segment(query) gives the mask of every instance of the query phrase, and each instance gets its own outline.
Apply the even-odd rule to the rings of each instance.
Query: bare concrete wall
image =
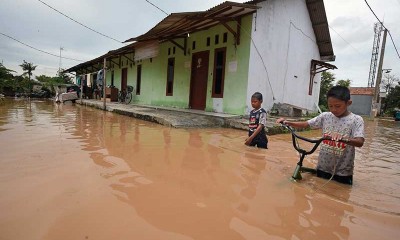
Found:
[[[370,115],[371,112],[372,96],[366,95],[352,95],[351,98],[353,102],[349,109],[352,112],[359,115]]]

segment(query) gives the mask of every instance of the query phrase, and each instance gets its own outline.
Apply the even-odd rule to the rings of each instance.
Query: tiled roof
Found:
[[[375,89],[374,87],[351,87],[349,88],[350,90],[350,94],[353,95],[372,95],[370,96],[374,95]]]

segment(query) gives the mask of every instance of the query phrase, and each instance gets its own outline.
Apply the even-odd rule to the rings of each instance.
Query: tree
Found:
[[[66,72],[65,74],[64,69],[60,69],[58,72],[58,77],[63,83],[68,84],[72,84],[73,82],[72,77],[70,77]]]
[[[0,93],[5,93],[3,92],[7,89],[12,90],[14,86],[13,87],[14,83],[13,79],[14,77],[12,73],[15,72],[15,71],[8,69],[1,63],[0,64]]]
[[[399,84],[395,87],[390,89],[388,94],[384,101],[385,105],[385,111],[388,113],[392,114],[395,109],[400,109],[400,86]]]
[[[64,84],[65,82],[65,80],[57,76],[55,77],[51,77],[43,75],[41,75],[36,77],[36,80],[40,82],[44,88],[48,89],[51,93],[51,94],[55,94],[55,89],[57,85]]]
[[[8,79],[11,79],[13,77],[12,72],[16,72],[15,71],[8,69],[1,63],[0,64],[0,81]]]
[[[332,86],[333,88],[333,83],[335,80],[334,74],[326,71],[324,72],[322,72],[321,81],[320,93],[319,98],[319,107],[320,107],[322,111],[326,111],[328,109],[327,102],[327,93]]]
[[[23,63],[20,65],[19,65],[23,70],[24,71],[23,75],[28,75],[29,83],[29,93],[31,93],[31,79],[32,73],[36,68],[38,66],[33,65],[33,63],[29,63],[24,60],[23,59]]]
[[[29,84],[29,95],[32,92],[31,81],[32,72],[35,71],[35,70],[37,66],[33,65],[33,63],[28,63],[28,62],[24,60],[24,62],[20,65],[19,65],[22,69],[25,72],[21,75],[25,75],[28,74]]]
[[[380,88],[385,92],[388,93],[390,89],[395,87],[396,83],[400,83],[400,79],[394,75],[392,74],[385,74],[383,79],[382,80]]]
[[[351,80],[349,79],[345,80],[338,80],[336,84],[336,85],[343,86],[349,88],[351,83]]]

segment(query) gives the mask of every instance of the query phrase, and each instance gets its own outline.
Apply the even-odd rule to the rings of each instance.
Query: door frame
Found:
[[[209,60],[210,52],[211,51],[207,50],[206,51],[202,51],[194,53],[192,53],[191,77],[190,79],[189,100],[189,108],[201,110],[205,110],[206,106],[207,99],[207,95],[209,67]],[[194,108],[193,105],[194,100],[193,99],[195,98],[194,91],[197,89],[194,89],[194,82],[196,71],[194,71],[195,67],[198,68],[198,63],[193,60],[199,55],[203,55],[204,53],[207,57],[205,67],[206,65],[206,78],[204,82],[202,83],[206,86],[204,86],[204,91],[199,94],[205,94],[205,96],[203,95],[201,96],[204,97],[204,102],[202,99],[201,103],[201,106],[199,107]]]

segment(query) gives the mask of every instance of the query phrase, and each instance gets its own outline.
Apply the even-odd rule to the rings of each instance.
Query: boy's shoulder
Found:
[[[359,122],[364,122],[364,120],[362,116],[352,113],[349,114],[353,116],[353,120]]]
[[[253,109],[249,112],[251,113],[255,113],[259,112],[263,113],[267,113],[265,109],[264,108],[261,108],[257,109]]]
[[[314,118],[327,118],[335,116],[330,112],[323,112],[321,113]]]

